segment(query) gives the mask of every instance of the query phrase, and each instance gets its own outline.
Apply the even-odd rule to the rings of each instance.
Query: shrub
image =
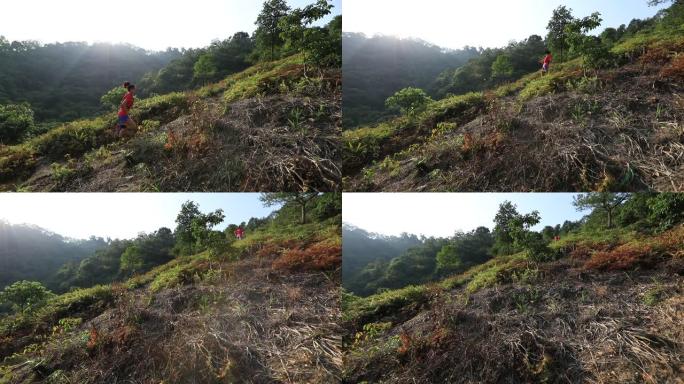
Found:
[[[168,289],[193,282],[196,271],[191,265],[177,265],[172,268],[158,274],[154,280],[150,283],[150,290],[153,292],[157,292],[163,289]]]
[[[20,104],[0,105],[0,143],[11,144],[16,143],[22,139],[26,133],[33,129],[34,125],[34,113],[28,104]]]
[[[422,89],[412,87],[408,87],[397,92],[392,96],[387,99],[385,103],[387,108],[400,110],[403,115],[414,116],[426,110],[427,106],[433,101]]]
[[[35,153],[26,146],[22,145],[12,147],[0,148],[0,181],[6,181],[19,176],[24,173],[32,169],[36,164]]]
[[[337,268],[341,265],[341,246],[339,242],[327,240],[315,243],[304,249],[291,249],[284,251],[280,257],[273,262],[273,268],[278,269],[285,269],[293,271],[330,270]]]

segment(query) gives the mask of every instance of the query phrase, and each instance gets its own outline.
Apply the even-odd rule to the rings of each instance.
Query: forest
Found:
[[[343,59],[343,102],[345,110],[343,118],[344,129],[352,129],[360,126],[374,123],[395,115],[394,111],[385,111],[384,106],[385,100],[398,90],[409,86],[427,89],[432,88],[440,73],[463,65],[471,59],[481,54],[483,48],[466,47],[461,50],[447,50],[418,39],[401,39],[389,36],[376,36],[370,37],[357,33],[343,33],[342,38],[342,45],[345,53]]]
[[[368,233],[364,230],[348,226],[344,226],[344,288],[356,295],[368,296],[390,289],[397,289],[441,280],[487,262],[496,257],[514,254],[524,251],[532,252],[537,259],[555,258],[548,246],[556,241],[581,236],[601,236],[618,232],[659,233],[668,230],[684,221],[684,196],[677,194],[631,194],[592,193],[578,196],[574,205],[581,210],[588,209],[592,212],[578,222],[568,221],[536,231],[531,230],[540,220],[538,212],[521,213],[513,203],[507,201],[501,204],[492,228],[481,227],[468,231],[458,232],[448,238],[422,237],[406,234],[399,237],[390,237]]]
[[[97,43],[70,42],[45,44],[35,41],[9,41],[0,35],[0,144],[15,144],[47,132],[65,122],[92,117],[117,107],[123,94],[122,82],[129,81],[137,85],[141,98],[198,88],[244,70],[255,64],[272,61],[304,51],[308,52],[308,60],[314,65],[339,67],[341,62],[341,15],[324,27],[312,26],[314,22],[331,13],[333,7],[327,0],[321,0],[302,8],[292,9],[285,0],[267,0],[256,23],[255,33],[239,32],[222,40],[216,40],[206,47],[186,49],[170,48],[161,52],[150,52],[134,46]]]

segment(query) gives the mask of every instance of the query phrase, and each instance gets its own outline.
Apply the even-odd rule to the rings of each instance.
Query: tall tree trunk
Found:
[[[607,210],[608,218],[608,227],[609,229],[612,228],[612,209],[608,209],[610,210]]]

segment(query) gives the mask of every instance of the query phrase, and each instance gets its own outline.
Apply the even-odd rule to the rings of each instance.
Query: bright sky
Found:
[[[579,220],[588,212],[580,213],[572,205],[574,194],[536,193],[532,194],[496,193],[498,194],[482,193],[344,193],[343,198],[343,222],[376,233],[388,235],[399,235],[404,232],[419,235],[442,237],[452,236],[456,230],[470,231],[482,225],[491,229],[494,225],[493,220],[500,204],[507,199],[518,206],[518,212],[525,214],[535,210],[540,211],[542,222],[534,229],[538,230],[547,225],[561,224],[566,220]]]
[[[46,193],[10,194],[0,194],[0,219],[4,219],[13,224],[34,224],[61,235],[78,239],[94,236],[125,239],[134,237],[141,232],[151,232],[163,227],[174,229],[176,217],[182,204],[186,201],[191,200],[197,203],[201,211],[206,213],[222,208],[226,217],[224,223],[216,228],[221,230],[231,223],[238,224],[253,217],[265,217],[278,207],[264,208],[259,199],[259,194],[245,193],[229,193],[193,194],[189,193],[167,194],[144,193],[140,194],[115,193],[107,194],[94,193],[72,194]]]
[[[128,43],[150,50],[163,50],[169,47],[184,48],[208,46],[213,39],[225,39],[240,31],[251,33],[255,30],[255,22],[264,1],[246,0],[138,0],[116,1],[86,0],[4,0],[1,5],[0,20],[0,34],[11,40],[36,40],[46,43],[74,41]],[[298,8],[311,4],[315,0],[286,0],[291,8]],[[333,0],[333,14],[326,18],[324,22],[341,13],[341,0]]]
[[[617,27],[622,24],[628,24],[633,18],[646,18],[654,15],[660,7],[649,7],[646,0],[510,0],[484,0],[480,1],[460,0],[431,0],[409,1],[385,0],[344,0],[344,20],[343,31],[348,32],[361,32],[371,36],[376,34],[393,35],[401,37],[416,37],[446,48],[458,49],[466,45],[488,47],[502,47],[512,40],[521,40],[533,34],[544,36],[546,32],[546,27],[554,9],[561,5],[565,5],[573,9],[574,17],[585,17],[596,11],[601,12],[604,22],[601,31],[606,27]]]

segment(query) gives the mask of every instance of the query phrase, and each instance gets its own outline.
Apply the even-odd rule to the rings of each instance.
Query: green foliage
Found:
[[[344,33],[342,38],[343,52],[343,102],[344,106],[343,127],[349,129],[375,124],[395,115],[392,111],[387,110],[384,104],[387,98],[399,90],[411,86],[424,89],[433,96],[442,96],[433,85],[436,79],[442,72],[463,66],[469,59],[479,56],[479,50],[473,46],[458,50],[445,50],[437,46],[413,39],[403,39],[387,36],[379,36],[367,37],[361,33]],[[457,94],[463,92],[451,92]]]
[[[578,211],[583,211],[588,209],[592,209],[603,212],[607,215],[607,219],[606,228],[613,228],[613,220],[614,214],[618,207],[622,205],[629,197],[630,194],[622,193],[596,192],[594,193],[590,193],[578,195],[574,199],[574,204]]]
[[[194,81],[200,84],[205,84],[210,80],[215,78],[217,71],[217,66],[212,55],[208,54],[202,54],[194,65],[193,70],[193,77]]]
[[[388,291],[364,298],[359,298],[352,295],[348,295],[344,298],[342,304],[343,308],[343,320],[358,324],[365,324],[375,319],[379,319],[386,315],[396,314],[403,308],[412,305],[426,302],[429,298],[429,292],[426,286],[409,286],[404,288],[395,290]]]
[[[491,256],[492,247],[494,243],[494,239],[488,228],[481,227],[467,233],[459,232],[436,254],[437,266],[437,272],[442,275],[462,272],[466,269],[478,264],[486,262]]]
[[[219,209],[211,213],[205,214],[200,212],[198,205],[191,201],[187,201],[182,205],[181,210],[176,219],[177,226],[174,232],[177,242],[174,250],[177,254],[184,255],[188,255],[200,252],[210,247],[216,238],[212,234],[212,228],[222,222],[225,217],[223,210]]]
[[[341,16],[336,17],[327,27],[314,27],[310,25],[331,13],[333,6],[328,0],[316,0],[318,1],[303,8],[294,9],[279,21],[280,37],[284,42],[284,49],[304,54],[305,62],[321,67],[326,66],[340,67],[341,63]]]
[[[24,312],[33,311],[44,305],[54,294],[38,282],[26,281],[18,281],[7,287],[0,293],[0,304],[10,304],[16,312]]]
[[[149,286],[150,291],[154,292],[158,292],[164,289],[168,289],[192,282],[196,272],[195,268],[190,264],[180,264],[182,265],[177,265],[169,269],[158,274]]]
[[[307,224],[307,214],[310,207],[310,203],[320,195],[316,192],[298,192],[294,193],[282,192],[277,192],[275,193],[265,193],[261,195],[260,199],[264,204],[266,206],[271,206],[280,204],[287,205],[293,205],[299,208],[300,212],[300,224]]]
[[[256,21],[257,29],[255,33],[256,39],[256,47],[255,54],[262,60],[267,58],[272,61],[278,58],[279,51],[283,44],[281,36],[283,32],[281,25],[281,20],[287,16],[290,8],[284,0],[266,0],[263,4],[262,10],[258,16]]]
[[[43,44],[33,41],[10,41],[0,38],[0,67],[2,71],[0,78],[0,104],[14,104],[24,101],[29,102],[35,112],[36,122],[63,122],[92,117],[102,110],[101,96],[113,87],[127,81],[137,82],[145,73],[159,70],[172,60],[181,56],[179,49],[170,49],[163,52],[149,52],[131,45],[99,43],[93,44],[74,42]]]
[[[519,79],[540,68],[539,60],[543,57],[546,47],[542,38],[537,35],[533,35],[521,41],[509,43],[506,47],[498,49],[486,49],[480,52],[480,55],[462,66],[444,71],[437,79],[429,90],[441,98],[451,94],[456,95],[489,89],[495,87],[503,81],[507,81]]]
[[[511,78],[514,72],[514,68],[510,58],[506,55],[503,54],[498,56],[492,65],[491,71],[493,79],[500,81],[506,80]]]
[[[34,128],[34,113],[28,103],[21,104],[0,105],[0,144],[13,144],[18,142],[30,131]]]
[[[386,100],[386,108],[397,108],[405,115],[413,117],[425,111],[427,107],[433,100],[421,89],[411,87],[407,87],[397,92],[392,96]]]
[[[570,9],[565,6],[561,5],[553,11],[553,14],[547,26],[548,33],[547,40],[552,49],[560,52],[559,62],[564,60],[564,54],[568,48],[568,43],[566,37],[567,31],[566,27],[570,24],[575,21],[575,19],[572,14],[572,9]]]
[[[107,109],[118,109],[121,103],[123,98],[127,91],[123,86],[119,86],[110,90],[105,94],[101,97],[100,101],[103,106]]]

